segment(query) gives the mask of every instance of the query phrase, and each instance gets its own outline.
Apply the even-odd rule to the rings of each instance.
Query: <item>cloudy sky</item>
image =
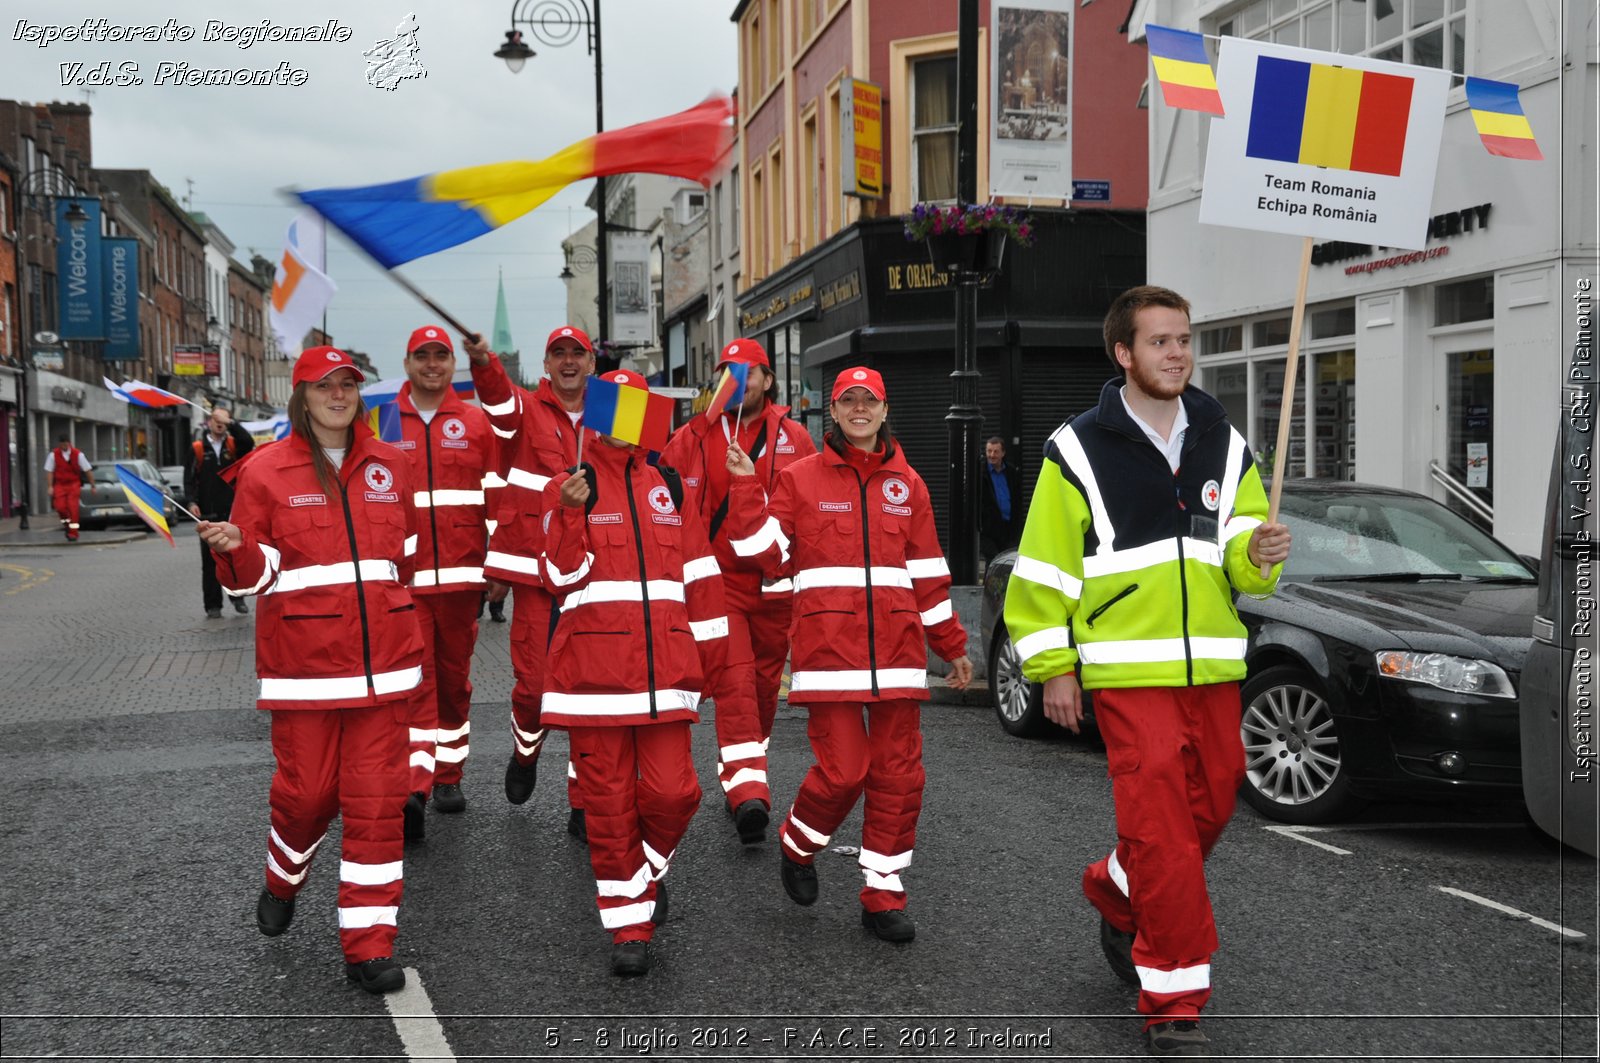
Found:
[[[258,5],[178,0],[62,3],[58,0],[6,0],[0,20],[0,98],[91,103],[95,166],[148,169],[194,210],[206,212],[238,247],[235,257],[247,262],[252,249],[276,261],[293,211],[278,190],[378,183],[465,165],[545,156],[594,132],[594,68],[581,36],[562,47],[548,47],[524,32],[538,55],[514,76],[493,54],[509,25],[512,0],[359,0],[334,4],[294,0]],[[735,86],[737,61],[732,0],[603,0],[603,43],[606,127],[614,128],[675,112]],[[583,205],[593,183],[582,182],[513,224],[478,240],[402,267],[405,274],[464,322],[491,330],[498,270],[503,269],[514,337],[526,352],[565,315],[559,241],[593,216]],[[340,289],[327,315],[336,343],[369,352],[384,375],[398,373],[404,339],[429,313],[336,234],[330,238],[329,269]],[[415,13],[425,78],[403,81],[391,92],[367,85],[364,50],[389,37],[408,13]],[[31,27],[76,24],[95,17],[117,25],[174,25],[195,30],[190,41],[54,43],[42,48],[27,36]],[[154,84],[161,62],[200,67],[272,69],[283,63],[308,72],[303,86],[186,87]],[[260,42],[241,50],[237,42],[205,41],[208,21],[258,28],[264,15],[276,26],[324,25],[332,9],[352,34],[346,43]],[[144,84],[85,89],[62,83],[61,63],[109,63],[137,63]],[[548,9],[571,9],[573,0],[542,0]],[[541,0],[522,0],[520,9],[536,8]]]

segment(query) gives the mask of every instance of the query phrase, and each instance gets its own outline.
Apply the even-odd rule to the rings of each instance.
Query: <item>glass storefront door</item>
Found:
[[[1491,348],[1449,352],[1445,356],[1445,452],[1440,461],[1448,473],[1488,506],[1493,507],[1494,353]],[[1465,505],[1447,493],[1446,504],[1476,520]]]

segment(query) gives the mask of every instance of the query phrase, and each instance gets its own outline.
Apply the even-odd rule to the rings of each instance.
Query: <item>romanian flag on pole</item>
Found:
[[[733,101],[721,95],[678,114],[585,138],[542,160],[503,162],[445,171],[391,183],[361,187],[302,191],[297,196],[388,268],[464,243],[506,224],[535,209],[569,184],[592,177],[629,173],[652,173],[706,182],[733,142]]]
[[[1519,87],[1515,84],[1467,76],[1465,83],[1466,96],[1476,128],[1487,151],[1496,156],[1536,161],[1544,159],[1529,123],[1519,101]]]
[[[1399,176],[1404,155],[1414,81],[1406,76],[1261,55],[1257,62],[1246,152],[1247,157],[1323,167],[1336,170]]]
[[[144,522],[161,535],[175,548],[173,537],[164,517],[164,495],[159,489],[145,481],[126,465],[118,464],[114,467],[120,483],[134,511]]]
[[[389,400],[370,407],[368,411],[368,426],[381,441],[388,443],[395,443],[403,440],[403,433],[400,410],[397,401]]]
[[[748,365],[741,363],[728,363],[711,396],[705,411],[708,420],[714,420],[724,412],[739,405],[745,393],[748,376]]]
[[[672,398],[592,376],[587,382],[583,419],[583,426],[600,434],[611,436],[653,451],[663,450],[671,433],[676,403]]]
[[[137,380],[129,380],[120,385],[115,384],[103,376],[103,383],[116,399],[142,408],[153,409],[169,408],[189,404],[189,400],[175,394]]]
[[[1152,64],[1167,106],[1224,116],[1224,111],[1220,94],[1201,34],[1147,23],[1145,28]]]

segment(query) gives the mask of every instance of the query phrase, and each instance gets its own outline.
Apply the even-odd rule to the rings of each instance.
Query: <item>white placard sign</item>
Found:
[[[990,69],[989,178],[991,196],[1058,198],[1069,202],[1072,197],[1071,146],[1073,0],[1024,0],[1020,3],[995,3],[992,9]]]
[[[1450,78],[1449,71],[1226,37],[1219,52],[1217,80],[1227,118],[1212,118],[1200,218],[1202,223],[1418,250],[1425,246]]]

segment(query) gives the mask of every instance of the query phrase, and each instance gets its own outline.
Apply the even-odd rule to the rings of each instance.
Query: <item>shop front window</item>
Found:
[[[1354,480],[1356,447],[1355,392],[1355,350],[1344,350],[1314,354],[1312,447],[1314,476],[1339,480]]]
[[[1230,14],[1216,22],[1220,35],[1266,40],[1286,45],[1341,52],[1436,68],[1447,68],[1458,74],[1464,71],[1466,17],[1464,0],[1254,0],[1234,7]]]
[[[1208,367],[1205,374],[1205,387],[1223,406],[1229,423],[1235,427],[1249,424],[1248,367],[1244,362],[1229,365]]]
[[[956,179],[957,124],[956,103],[956,59],[953,55],[919,60],[912,67],[913,114],[912,119],[912,148],[914,157],[913,194],[916,200],[926,202],[955,200],[957,194]]]
[[[1447,357],[1447,430],[1445,464],[1447,472],[1491,508],[1494,499],[1492,451],[1494,420],[1494,353],[1491,348],[1450,353]],[[1446,504],[1467,516],[1473,516],[1463,504],[1447,493]]]
[[[1287,358],[1280,357],[1256,361],[1252,365],[1256,383],[1257,413],[1250,439],[1262,476],[1269,476],[1274,465]],[[1290,478],[1306,476],[1305,409],[1303,379],[1305,358],[1302,354],[1291,408],[1287,455],[1284,475]]]

